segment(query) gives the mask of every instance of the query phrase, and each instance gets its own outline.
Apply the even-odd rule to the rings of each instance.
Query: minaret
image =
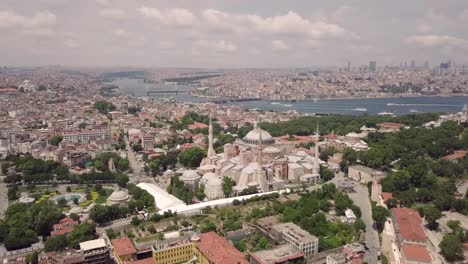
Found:
[[[207,157],[209,158],[216,155],[216,153],[213,147],[213,133],[212,120],[212,116],[210,113],[209,122],[209,132],[208,139],[209,143]]]
[[[262,140],[261,129],[258,128],[257,130],[259,134],[259,144],[257,148],[258,152],[257,154],[257,158],[258,168],[256,172],[257,182],[260,183],[260,186],[263,192],[268,191],[268,184],[266,172],[263,170],[262,165],[263,164],[262,159],[262,151],[263,149],[262,144]]]
[[[262,147],[263,149],[262,142],[262,138],[261,129],[257,128],[256,130],[259,134],[259,141],[257,157],[257,161],[259,164],[261,169],[262,161]]]
[[[317,124],[316,136],[315,149],[314,162],[312,170],[312,174],[315,175],[321,174],[320,173],[319,156],[319,124]]]

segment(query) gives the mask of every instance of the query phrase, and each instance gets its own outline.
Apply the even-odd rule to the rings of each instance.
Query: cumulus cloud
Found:
[[[15,28],[26,29],[45,28],[49,28],[55,26],[56,22],[56,16],[52,12],[46,11],[37,12],[33,15],[29,17],[27,16],[20,15],[14,12],[10,11],[0,11],[0,28]]]
[[[260,33],[276,35],[292,35],[304,37],[311,39],[336,38],[340,38],[355,39],[360,37],[357,34],[349,32],[339,25],[322,20],[313,21],[305,18],[295,12],[290,11],[283,15],[271,16],[261,16],[254,14],[239,14],[229,13],[214,9],[205,9],[199,14],[195,14],[186,9],[179,8],[162,10],[155,8],[143,6],[137,9],[143,16],[156,19],[161,23],[166,25],[187,26],[201,30],[209,30],[213,29],[222,30],[227,32],[242,33],[248,32],[253,33]]]
[[[180,8],[175,8],[163,10],[158,9],[144,6],[137,9],[144,17],[155,19],[161,23],[166,25],[179,26],[191,26],[196,22],[196,18],[194,14],[190,11],[186,9]]]
[[[98,5],[105,6],[110,6],[111,4],[109,0],[96,0],[96,2]]]
[[[118,28],[119,29],[116,29],[112,30],[112,34],[117,37],[125,38],[129,36],[129,34],[126,30]]]
[[[25,35],[39,37],[48,37],[53,36],[57,33],[53,30],[48,28],[38,28],[36,29],[27,29],[21,30],[21,33]]]
[[[457,48],[468,49],[468,40],[452,36],[446,35],[415,35],[407,38],[406,42],[410,44],[414,44],[427,47],[453,47]]]
[[[69,48],[76,48],[80,47],[80,43],[73,39],[67,39],[64,41],[64,45]]]
[[[198,46],[202,47],[203,48],[211,49],[217,52],[234,52],[238,50],[237,46],[232,43],[228,42],[224,40],[216,41],[212,41],[202,40],[197,42]]]
[[[106,18],[117,19],[123,18],[125,17],[125,13],[123,10],[114,8],[106,8],[99,10],[99,15]]]
[[[335,12],[334,11],[331,17],[332,21],[334,21],[338,23],[344,23],[346,19],[346,17],[350,14],[353,9],[352,7],[347,5],[342,5],[344,6],[340,6]]]
[[[271,44],[272,46],[272,50],[277,51],[285,51],[289,49],[288,45],[283,41],[281,40],[273,40]]]

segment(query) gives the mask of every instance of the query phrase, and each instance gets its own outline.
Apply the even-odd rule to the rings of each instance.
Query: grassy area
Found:
[[[49,194],[45,194],[43,195],[37,200],[34,202],[37,204],[49,199],[53,196],[57,194],[56,192],[50,192]]]
[[[91,200],[87,200],[87,201],[79,203],[79,206],[84,207],[86,207],[95,202],[99,199],[99,193],[94,191],[90,191],[91,195]]]
[[[163,234],[159,233],[155,234],[149,235],[142,237],[136,238],[136,242],[138,243],[142,243],[147,242],[158,240],[162,240],[163,236]]]
[[[102,204],[106,203],[107,198],[112,194],[113,190],[111,189],[104,188],[103,190],[105,190],[105,195],[99,195],[98,199],[94,202],[98,204]]]

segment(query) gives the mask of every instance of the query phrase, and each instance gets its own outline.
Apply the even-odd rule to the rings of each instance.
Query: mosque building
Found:
[[[233,188],[235,196],[249,187],[251,188],[255,187],[258,192],[265,192],[284,188],[285,184],[298,182],[317,183],[320,181],[320,164],[325,162],[319,161],[319,148],[318,144],[319,138],[318,126],[315,138],[316,143],[313,157],[303,151],[299,151],[290,144],[285,144],[278,141],[267,132],[259,127],[255,121],[254,129],[241,139],[238,139],[231,144],[225,144],[223,153],[217,154],[213,147],[213,133],[211,115],[210,117],[208,143],[209,143],[207,156],[201,163],[197,171],[191,170],[185,172],[180,179],[186,184],[193,187],[199,184],[204,184],[206,197],[210,200],[223,198],[222,185],[222,181],[223,177],[229,177],[235,181],[237,185]]]

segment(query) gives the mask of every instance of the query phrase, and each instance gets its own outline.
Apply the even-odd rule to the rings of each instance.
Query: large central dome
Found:
[[[243,139],[246,143],[250,144],[259,145],[260,143],[260,138],[262,144],[267,145],[273,144],[275,143],[275,139],[266,131],[258,127],[248,133]]]

